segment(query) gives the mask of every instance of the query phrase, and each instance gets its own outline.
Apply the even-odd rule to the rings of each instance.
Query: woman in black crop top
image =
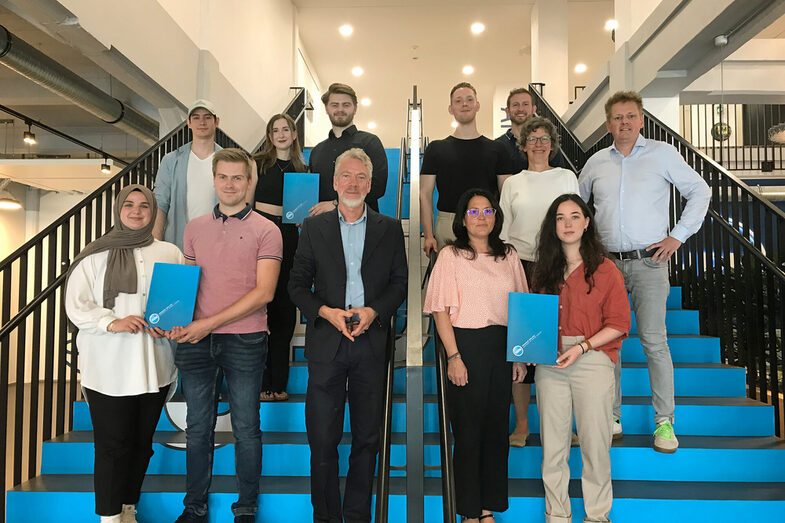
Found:
[[[307,172],[302,158],[302,154],[294,121],[288,115],[276,114],[268,122],[266,129],[266,140],[260,152],[254,156],[258,170],[258,178],[255,194],[255,207],[258,212],[275,223],[281,231],[283,242],[283,258],[278,282],[274,298],[267,307],[269,334],[267,362],[264,373],[261,401],[283,401],[289,399],[286,390],[289,370],[290,344],[296,321],[296,308],[289,298],[287,290],[289,275],[298,241],[298,229],[296,225],[281,223],[284,172]]]

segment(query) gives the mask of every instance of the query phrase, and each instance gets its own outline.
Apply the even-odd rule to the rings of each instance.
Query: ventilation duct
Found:
[[[97,87],[75,74],[11,33],[4,27],[0,25],[0,63],[38,84],[57,94],[106,122],[114,125],[150,145],[158,140],[159,123],[135,109],[110,96]]]

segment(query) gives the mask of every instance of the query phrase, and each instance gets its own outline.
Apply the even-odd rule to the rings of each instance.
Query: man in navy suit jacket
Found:
[[[308,362],[309,377],[305,408],[306,426],[311,453],[311,495],[315,522],[341,523],[370,522],[372,485],[378,450],[384,391],[386,351],[391,319],[405,297],[407,288],[407,270],[401,222],[374,212],[364,201],[371,188],[372,165],[368,156],[359,148],[353,148],[340,155],[336,160],[333,186],[338,195],[336,210],[307,218],[303,224],[288,287],[291,298],[308,320],[305,351]],[[338,445],[342,437],[345,403],[348,394],[352,440],[343,504],[340,496],[338,480]]]

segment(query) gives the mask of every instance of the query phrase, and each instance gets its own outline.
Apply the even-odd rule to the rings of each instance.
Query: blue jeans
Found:
[[[197,343],[179,343],[174,360],[180,372],[182,388],[187,407],[186,424],[186,493],[184,501],[185,508],[199,515],[206,514],[208,493],[211,482],[219,380],[220,372],[224,375],[228,389],[232,429],[235,440],[235,462],[239,493],[238,501],[231,506],[235,515],[256,514],[262,456],[260,420],[260,392],[267,350],[267,332],[243,334],[212,334]]]

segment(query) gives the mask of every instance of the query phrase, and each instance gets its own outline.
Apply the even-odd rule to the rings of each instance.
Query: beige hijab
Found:
[[[87,256],[109,250],[109,254],[105,274],[103,288],[103,307],[113,310],[115,299],[119,293],[136,294],[138,285],[137,278],[137,272],[132,250],[152,244],[154,240],[152,233],[154,223],[157,212],[157,203],[153,194],[147,187],[137,184],[133,184],[125,187],[117,194],[113,209],[114,227],[104,235],[87,245],[74,259],[69,269],[66,284],[74,268]],[[151,209],[151,220],[149,224],[141,229],[135,230],[129,228],[120,220],[120,211],[123,204],[132,191],[140,191],[145,197]]]

